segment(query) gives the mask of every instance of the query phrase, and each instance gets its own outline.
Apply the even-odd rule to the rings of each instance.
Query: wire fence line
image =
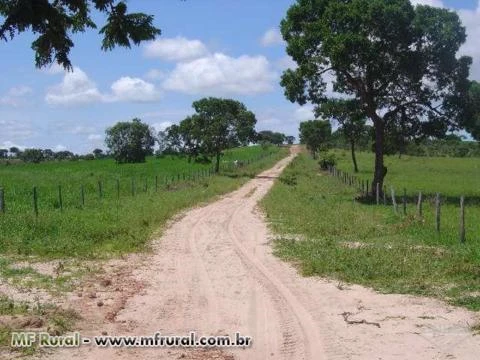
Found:
[[[52,211],[58,211],[62,212],[69,209],[84,209],[106,201],[119,200],[126,197],[134,198],[143,194],[154,194],[163,191],[172,191],[182,184],[195,183],[202,181],[217,175],[233,175],[248,166],[276,154],[272,151],[244,160],[227,161],[220,164],[219,174],[215,173],[215,166],[209,166],[202,169],[178,171],[173,173],[159,174],[151,176],[125,178],[111,178],[107,180],[99,180],[88,183],[66,183],[57,185],[41,186],[34,185],[30,188],[20,188],[0,186],[0,215],[25,213],[32,212],[38,217],[41,212]]]
[[[397,194],[392,185],[389,192],[385,184],[382,189],[377,182],[374,186],[367,180],[361,179],[356,176],[344,171],[340,170],[333,166],[329,166],[327,170],[330,175],[341,181],[345,185],[353,187],[361,193],[361,199],[378,206],[391,206],[393,211],[397,215],[407,216],[407,206],[413,204],[415,208],[414,216],[418,219],[424,219],[424,204],[426,200],[426,196],[422,191],[418,191],[414,198],[409,198],[407,194],[407,189],[403,188],[402,194]],[[458,238],[461,243],[466,243],[465,216],[465,203],[466,199],[463,194],[458,200],[458,215],[459,219]],[[441,232],[442,206],[443,202],[441,194],[437,192],[433,197],[435,230],[439,233]]]

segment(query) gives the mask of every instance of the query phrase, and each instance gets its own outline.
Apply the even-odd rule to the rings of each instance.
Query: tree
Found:
[[[35,163],[39,163],[43,161],[44,161],[43,151],[40,149],[26,149],[21,153],[20,157],[24,162]]]
[[[318,158],[317,157],[317,153],[323,148],[327,148],[327,143],[331,135],[331,125],[329,121],[323,120],[311,120],[309,121],[301,122],[299,127],[300,137],[300,143],[305,144],[307,148],[311,153],[314,159]]]
[[[8,156],[8,149],[0,149],[0,158],[3,159],[7,158]]]
[[[146,124],[142,123],[140,119],[135,118],[130,122],[119,122],[112,127],[106,130],[106,145],[111,151],[117,163],[133,163],[144,162],[147,155],[153,154],[153,147],[155,143],[155,138],[153,135],[153,130]]]
[[[17,147],[10,147],[9,151],[12,155],[14,157],[19,157],[19,155],[21,152],[19,148]]]
[[[196,101],[192,105],[195,110],[196,114],[188,117],[180,123],[179,127],[182,141],[184,146],[198,154],[215,157],[215,171],[219,172],[220,160],[224,150],[242,145],[246,145],[251,142],[255,141],[255,132],[254,128],[256,123],[255,115],[247,109],[245,105],[235,100],[209,97]]]
[[[295,137],[293,136],[286,136],[285,141],[286,141],[288,145],[292,145],[295,141]]]
[[[69,53],[74,44],[71,38],[71,34],[85,31],[89,28],[96,30],[97,26],[91,18],[91,8],[106,15],[106,23],[98,32],[103,35],[102,50],[112,50],[116,45],[130,48],[132,43],[137,45],[146,40],[152,40],[162,32],[153,25],[154,16],[141,13],[128,13],[126,1],[108,0],[88,0],[34,1],[0,0],[0,15],[3,21],[0,27],[0,38],[6,41],[25,31],[30,30],[38,36],[32,44],[32,48],[35,52],[35,62],[37,67],[43,67],[55,61],[66,69],[72,69]]]
[[[55,157],[55,153],[50,149],[46,149],[42,150],[43,155],[45,160],[53,160]]]
[[[96,160],[97,159],[102,158],[104,154],[103,155],[103,151],[104,150],[97,148],[92,151],[94,152],[92,152]]]
[[[279,146],[283,144],[285,141],[285,136],[283,133],[275,132],[268,130],[262,130],[264,131],[260,131],[257,135],[257,141],[262,142],[267,142],[271,144]]]
[[[311,102],[317,110],[329,99],[324,74],[332,77],[334,90],[357,101],[363,114],[372,120],[375,133],[375,167],[372,189],[378,184],[382,187],[387,170],[384,163],[385,126],[401,112],[405,115],[400,118],[402,122],[422,124],[423,132],[445,131],[458,127],[469,84],[467,79],[471,62],[469,57],[456,58],[456,53],[466,39],[465,30],[455,12],[444,9],[418,5],[414,8],[408,0],[298,0],[290,8],[281,24],[281,32],[287,44],[287,52],[299,66],[295,69],[288,69],[283,73],[281,83],[289,100],[302,104]]]

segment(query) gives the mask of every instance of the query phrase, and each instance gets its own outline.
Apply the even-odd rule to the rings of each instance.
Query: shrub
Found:
[[[337,159],[334,153],[330,152],[324,152],[323,154],[322,152],[319,162],[320,168],[323,170],[327,170],[327,169],[336,165],[337,163]]]

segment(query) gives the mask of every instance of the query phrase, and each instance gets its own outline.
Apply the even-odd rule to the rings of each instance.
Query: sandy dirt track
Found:
[[[142,259],[126,258],[123,272],[115,281],[124,282],[123,292],[129,292],[118,311],[107,320],[86,326],[81,332],[86,335],[99,335],[104,330],[110,335],[148,335],[158,331],[167,334],[187,334],[193,330],[205,335],[223,335],[238,332],[253,337],[253,347],[233,350],[228,349],[207,351],[178,349],[102,349],[91,346],[53,352],[45,355],[49,359],[333,359],[480,359],[480,336],[473,336],[469,328],[478,320],[473,313],[446,305],[434,300],[402,295],[382,295],[358,286],[339,286],[338,282],[300,276],[292,266],[274,257],[269,243],[271,236],[256,203],[268,192],[276,178],[295,155],[293,154],[236,191],[206,206],[188,211],[171,225],[161,238],[154,241],[154,253]],[[101,308],[94,305],[98,299],[89,299],[84,295],[80,301],[90,301],[92,306],[83,310],[85,318],[94,317],[96,311],[105,311],[114,306],[115,301],[107,302]]]

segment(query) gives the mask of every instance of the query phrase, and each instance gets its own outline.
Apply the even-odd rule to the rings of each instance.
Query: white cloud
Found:
[[[126,76],[128,77],[123,77],[113,83],[111,87],[114,102],[115,101],[149,102],[154,101],[159,99],[161,95],[154,85],[143,80],[139,78],[133,78]]]
[[[26,146],[20,145],[15,143],[11,141],[3,141],[1,145],[0,144],[0,148],[4,149],[8,149],[7,150],[13,147],[15,147],[21,150],[21,151],[25,150]]]
[[[145,75],[146,78],[153,81],[157,80],[161,80],[165,78],[166,74],[162,71],[157,69],[150,69]]]
[[[99,102],[115,102],[119,101],[142,102],[150,102],[158,100],[160,96],[160,92],[154,85],[139,78],[134,78],[126,76],[115,81],[111,86],[111,94],[102,93],[84,71],[77,67],[75,67],[73,72],[66,72],[61,83],[49,88],[45,97],[45,101],[49,104],[54,105],[75,105]]]
[[[162,131],[166,131],[164,130],[174,124],[172,123],[174,122],[167,121],[163,121],[165,122],[155,123],[152,125],[156,131],[157,132]]]
[[[34,91],[29,87],[24,85],[14,87],[10,88],[6,94],[0,98],[0,105],[7,105],[17,107],[26,103],[25,97]]]
[[[144,55],[148,57],[157,58],[170,61],[181,61],[192,60],[207,55],[208,51],[205,45],[200,40],[190,40],[183,37],[158,39],[147,44],[144,48]]]
[[[65,73],[66,71],[62,66],[57,63],[53,63],[52,65],[47,68],[42,69],[43,72],[49,75],[55,75]]]
[[[6,118],[0,118],[0,140],[5,141],[9,140],[13,140],[26,139],[31,137],[35,134],[33,129],[29,121],[17,120],[10,119]]]
[[[437,7],[444,7],[443,1],[441,0],[410,0],[410,1],[414,6],[419,5],[427,5]]]
[[[266,47],[271,46],[284,44],[284,42],[281,34],[278,28],[272,28],[268,30],[267,30],[260,40],[261,44]]]
[[[479,5],[476,11],[474,10],[462,10],[458,11],[459,15],[464,26],[466,27],[467,37],[466,43],[462,46],[459,52],[460,55],[467,55],[473,57],[473,63],[471,69],[471,74],[470,78],[476,80],[480,80],[480,48],[478,45],[478,40],[480,37],[480,0]]]
[[[54,151],[59,152],[59,151],[63,151],[67,150],[67,147],[61,144],[59,144],[54,147]]]
[[[215,53],[215,54],[191,61],[192,62],[179,63],[173,71],[163,83],[165,89],[177,91],[192,94],[202,94],[221,95],[226,93],[231,94],[251,94],[267,92],[273,90],[272,81],[276,76],[271,69],[269,61],[263,56],[243,56],[236,58],[230,57],[221,53]]]
[[[73,71],[65,73],[64,77],[61,83],[50,88],[49,88],[45,97],[46,102],[53,105],[59,105],[82,104],[100,101],[102,101],[103,97],[93,81],[79,68],[75,67]]]
[[[305,106],[298,107],[295,111],[293,117],[297,122],[300,122],[310,120],[314,120],[315,118],[313,107],[314,106],[308,105],[303,105]]]
[[[289,56],[287,55],[276,61],[276,66],[279,70],[283,71],[289,69],[295,70],[298,66],[297,63]]]

